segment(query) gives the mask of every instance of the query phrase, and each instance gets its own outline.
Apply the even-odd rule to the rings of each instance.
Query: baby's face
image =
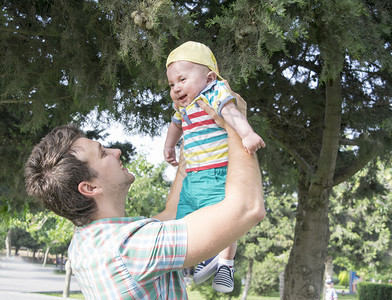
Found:
[[[169,82],[170,90],[170,95],[172,99],[177,107],[184,107],[188,106],[211,81],[208,76],[207,76],[210,70],[205,66],[193,63],[186,61],[178,61],[170,64],[167,69],[167,77]]]

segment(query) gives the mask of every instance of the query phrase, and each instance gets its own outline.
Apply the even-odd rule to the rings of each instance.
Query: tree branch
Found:
[[[0,105],[5,104],[10,104],[25,103],[33,101],[31,100],[17,100],[7,99],[5,100],[0,100]]]
[[[62,36],[58,34],[42,33],[31,33],[27,31],[17,30],[19,29],[11,28],[12,29],[2,27],[1,29],[0,27],[0,32],[15,33],[22,34],[20,35],[25,35],[30,37],[34,36],[51,37],[56,37],[60,38]]]
[[[369,139],[367,144],[359,148],[359,151],[356,159],[351,163],[349,167],[348,167],[343,170],[338,170],[343,172],[336,173],[333,179],[333,187],[345,181],[353,176],[359,171],[363,168],[372,160],[377,157],[383,148],[383,143],[379,141],[374,141]]]
[[[313,169],[310,164],[308,164],[304,158],[300,156],[298,152],[292,149],[282,142],[282,139],[280,139],[280,135],[275,131],[272,131],[271,138],[276,142],[286,151],[292,156],[300,168],[301,168],[308,174],[309,178],[310,178],[313,173]]]
[[[324,125],[324,129],[322,141],[322,145],[318,162],[315,181],[311,185],[309,191],[309,195],[319,196],[322,190],[329,187],[332,187],[333,177],[335,173],[337,156],[339,147],[339,143],[341,123],[341,117],[342,111],[341,106],[342,102],[340,78],[335,78],[326,82],[326,103]]]
[[[30,102],[37,101],[37,99],[30,99],[26,100],[22,99],[14,99],[16,100],[10,99],[6,99],[4,100],[0,100],[0,105],[5,104],[11,104],[26,103]],[[56,99],[52,102],[55,103],[56,103],[63,100],[67,99],[71,99],[72,97],[68,95],[66,96],[60,97]]]

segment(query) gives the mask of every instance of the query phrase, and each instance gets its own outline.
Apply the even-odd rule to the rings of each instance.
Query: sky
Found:
[[[104,140],[99,140],[103,145],[107,144],[111,142],[121,142],[128,141],[135,147],[138,154],[145,154],[146,157],[149,158],[149,162],[157,165],[164,161],[163,154],[163,149],[167,131],[167,127],[162,130],[162,134],[153,138],[152,137],[139,134],[132,134],[126,133],[123,126],[119,123],[115,122],[111,122],[111,126],[100,134],[109,134]],[[174,179],[177,168],[167,164],[165,174],[170,180]],[[95,129],[90,126],[87,126],[82,129],[86,130],[90,130]]]

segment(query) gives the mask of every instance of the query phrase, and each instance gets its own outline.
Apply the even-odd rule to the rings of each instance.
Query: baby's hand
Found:
[[[164,150],[164,157],[167,162],[173,166],[178,166],[178,162],[176,160],[176,155],[175,148],[169,147],[165,147]]]
[[[262,147],[263,148],[265,147],[265,143],[261,137],[257,134],[254,132],[250,132],[246,137],[242,139],[242,143],[248,153],[251,154],[256,151]]]

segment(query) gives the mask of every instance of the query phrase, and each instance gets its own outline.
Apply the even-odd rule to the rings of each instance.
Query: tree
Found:
[[[126,206],[126,216],[142,216],[151,217],[163,211],[165,207],[166,199],[169,189],[171,183],[165,179],[164,172],[167,165],[166,163],[161,163],[160,165],[156,166],[148,162],[147,158],[140,154],[135,160],[130,163],[127,167],[135,176],[135,181],[131,186],[128,196],[128,200]]]
[[[266,218],[239,240],[238,249],[236,256],[236,268],[238,272],[246,281],[243,295],[243,299],[246,299],[246,295],[250,289],[260,295],[276,290],[279,285],[279,274],[283,272],[288,260],[289,252],[292,246],[296,207],[296,199],[295,195],[287,195],[279,193],[270,187],[266,191],[265,196]],[[253,273],[248,273],[251,267]]]
[[[25,247],[30,249],[34,249],[37,248],[38,244],[27,231],[21,228],[17,227],[11,230],[11,245],[16,248],[15,249],[15,256],[17,256],[20,249],[20,248]]]
[[[295,29],[284,33],[298,35],[296,43],[286,39],[284,50],[271,54],[271,72],[265,73],[257,69],[248,78],[244,78],[240,92],[248,102],[253,119],[263,117],[267,120],[259,123],[264,126],[263,132],[269,137],[266,151],[260,151],[261,158],[273,183],[290,183],[285,176],[297,179],[298,206],[293,247],[285,273],[285,284],[284,299],[319,299],[322,291],[325,259],[329,238],[328,204],[332,187],[348,179],[379,155],[384,159],[390,158],[391,140],[391,70],[390,66],[392,60],[390,48],[391,5],[383,1],[319,1],[293,4],[274,1],[270,9],[281,8],[283,15],[293,18],[289,24]],[[263,7],[250,1],[237,1],[230,10],[215,20],[224,30],[230,27],[233,35],[248,22],[238,17],[237,12],[250,15]],[[242,70],[253,65],[258,48],[264,49],[265,37],[257,35],[258,26],[254,26],[241,41],[241,47],[236,48],[237,57],[241,57]],[[255,16],[253,22],[264,27],[266,19],[259,23]],[[230,39],[225,48],[235,44]],[[272,16],[279,17],[278,11]],[[253,68],[260,68],[259,63]]]
[[[145,101],[147,94],[139,93],[150,89],[149,84],[141,79],[138,83],[134,80],[139,78],[135,61],[131,58],[125,61],[118,55],[119,49],[118,35],[111,24],[111,17],[94,1],[43,1],[3,1],[0,14],[2,20],[0,30],[1,43],[0,48],[0,68],[1,72],[0,89],[0,191],[1,205],[8,211],[22,211],[26,198],[23,181],[23,166],[33,146],[49,131],[56,126],[71,122],[82,124],[91,111],[96,111],[102,123],[106,120],[101,113],[106,110],[114,117],[122,118],[125,123],[129,122],[129,130],[141,128],[147,131],[156,128],[163,123],[163,118],[156,116],[152,119],[153,112],[161,113],[161,109],[150,101]]]
[[[366,168],[349,180],[335,188],[330,204],[331,214],[331,234],[330,245],[328,251],[329,255],[334,256],[334,263],[344,269],[349,271],[358,270],[365,270],[368,276],[374,276],[378,274],[389,273],[390,264],[391,258],[389,252],[392,246],[392,236],[391,238],[392,224],[390,218],[392,190],[390,184],[392,177],[392,172],[390,168],[387,168],[382,164],[376,162],[374,167],[370,169]],[[374,168],[378,172],[373,172]]]
[[[289,193],[297,190],[298,204],[294,241],[285,275],[285,299],[319,299],[323,285],[324,265],[329,238],[328,206],[332,188],[348,179],[377,157],[390,163],[392,122],[391,99],[391,19],[392,10],[389,1],[346,0],[342,1],[321,0],[315,1],[292,0],[254,1],[247,0],[209,1],[167,1],[163,0],[135,1],[42,1],[7,1],[3,3],[1,31],[2,45],[0,100],[1,117],[14,116],[18,122],[7,121],[3,127],[7,141],[1,144],[4,155],[8,145],[25,153],[43,133],[56,124],[74,120],[81,122],[89,111],[96,107],[99,112],[108,110],[128,127],[154,133],[169,116],[170,102],[165,84],[165,59],[170,50],[187,40],[201,41],[211,47],[216,55],[221,73],[248,102],[250,121],[267,143],[267,148],[259,153],[261,167],[268,173],[269,183]],[[17,182],[5,176],[9,183],[0,189],[7,190]]]

